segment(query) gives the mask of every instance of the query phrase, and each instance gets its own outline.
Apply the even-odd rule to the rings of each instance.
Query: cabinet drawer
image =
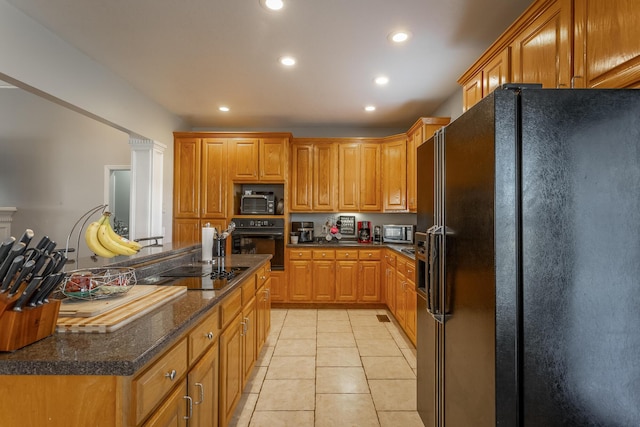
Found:
[[[259,288],[265,284],[267,280],[270,276],[271,271],[271,267],[270,263],[268,263],[261,268],[260,268],[256,274],[256,288]]]
[[[290,258],[291,260],[298,259],[311,259],[312,255],[311,250],[291,250],[290,253]]]
[[[397,272],[403,275],[407,274],[406,273],[406,263],[402,258],[398,258],[396,264],[396,268]]]
[[[333,250],[313,250],[313,259],[335,259],[335,251]]]
[[[381,249],[375,249],[371,250],[360,250],[359,253],[359,259],[364,260],[380,260],[382,251]]]
[[[396,263],[396,259],[397,259],[396,255],[395,255],[389,251],[386,251],[385,256],[384,256],[386,261],[388,265],[393,266],[395,267]]]
[[[407,261],[406,264],[405,271],[405,275],[407,279],[413,282],[415,279],[415,265],[412,261]]]
[[[152,364],[140,375],[134,380],[132,384],[135,403],[135,413],[136,425],[140,423],[162,400],[185,375],[188,369],[187,356],[187,340],[183,338],[181,341]]]
[[[246,305],[249,300],[255,296],[256,290],[256,278],[257,274],[252,276],[246,280],[241,284],[242,296],[242,306]]]
[[[220,329],[225,329],[226,327],[241,310],[242,304],[242,292],[241,288],[238,288],[230,295],[224,299],[220,305]]]
[[[355,249],[342,249],[340,250],[336,250],[336,257],[337,259],[346,260],[357,260],[358,258],[358,251]]]
[[[219,333],[219,312],[218,307],[215,307],[213,312],[203,321],[190,332],[188,337],[189,343],[189,365],[190,365],[201,356],[208,347],[216,341]]]

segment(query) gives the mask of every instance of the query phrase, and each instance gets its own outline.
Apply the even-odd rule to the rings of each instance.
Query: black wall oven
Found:
[[[268,218],[256,218],[252,219],[242,218],[233,218],[232,221],[236,224],[236,228],[232,235],[232,254],[272,254],[271,265],[271,270],[284,270],[284,250],[285,246],[284,225],[284,219]]]

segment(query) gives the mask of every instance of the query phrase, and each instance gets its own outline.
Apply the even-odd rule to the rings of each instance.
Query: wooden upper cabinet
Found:
[[[174,217],[179,218],[198,218],[200,213],[200,200],[201,154],[201,138],[177,138],[174,142],[174,196],[173,201]]]
[[[394,137],[389,141],[383,143],[382,155],[383,193],[383,204],[384,211],[407,211],[407,205],[406,201],[407,195],[407,147],[405,134]]]
[[[572,44],[573,40],[571,0],[558,0],[552,4],[525,28],[515,39],[511,45],[513,82],[530,83],[539,83],[546,88],[570,88],[572,72]]]
[[[258,181],[281,182],[285,180],[285,171],[287,163],[286,154],[287,146],[285,138],[233,138],[229,140],[230,142],[230,151],[229,155],[231,168],[231,180],[249,182]]]
[[[483,89],[483,74],[482,69],[468,81],[464,83],[463,88],[463,111],[467,110],[481,100],[483,96],[482,87]]]
[[[581,0],[575,2],[574,9],[575,34],[574,47],[574,73],[573,82],[575,87],[598,88],[624,88],[631,87],[640,88],[640,14],[638,10],[638,0]]]
[[[338,148],[338,209],[342,211],[355,211],[359,210],[360,188],[360,150],[359,143],[339,143]]]
[[[381,144],[377,143],[360,143],[360,176],[359,211],[381,211],[382,207],[381,168]],[[398,173],[404,174],[403,171]]]
[[[286,177],[285,171],[287,166],[287,139],[277,138],[271,139],[261,139],[259,149],[259,179],[265,181],[284,181]]]
[[[227,144],[225,139],[211,138],[204,138],[202,141],[202,176],[201,181],[202,185],[201,194],[201,217],[208,218],[225,218],[227,215],[227,178],[228,174],[227,165]]]
[[[259,139],[245,139],[237,138],[231,140],[230,144],[231,178],[235,180],[252,181],[257,181],[259,178]]]
[[[337,144],[333,143],[327,143],[323,144],[317,144],[314,146],[313,169],[313,205],[312,207],[314,211],[335,211],[337,206],[337,175],[338,169],[337,165],[338,161],[337,148]]]
[[[484,97],[489,94],[502,85],[512,81],[510,73],[510,47],[506,47],[501,54],[492,59],[483,69],[483,88],[482,92]]]
[[[313,144],[309,143],[302,144],[294,143],[291,147],[291,170],[290,201],[290,209],[293,211],[311,211],[313,203]]]

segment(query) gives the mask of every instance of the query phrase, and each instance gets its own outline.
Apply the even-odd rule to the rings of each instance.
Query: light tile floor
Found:
[[[387,310],[363,309],[272,309],[271,332],[232,419],[231,427],[287,426],[304,427],[342,426],[367,427],[371,426],[390,427],[424,427],[416,411],[416,350]],[[377,314],[386,314],[392,322],[379,322]]]

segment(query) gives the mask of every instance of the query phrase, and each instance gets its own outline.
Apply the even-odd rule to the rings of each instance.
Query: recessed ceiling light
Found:
[[[296,64],[296,59],[290,56],[283,56],[279,58],[279,61],[282,65],[290,67]]]
[[[368,105],[363,109],[368,112],[372,112],[376,110],[376,107],[372,105]]]
[[[406,31],[397,31],[390,34],[389,37],[390,40],[395,43],[402,43],[406,41],[410,38],[410,33]]]
[[[230,110],[230,108],[226,106],[220,106],[219,109],[219,111],[224,112],[229,112]]]
[[[380,85],[380,86],[388,84],[389,80],[389,78],[385,76],[379,76],[374,79],[375,84]]]
[[[270,10],[276,11],[281,10],[284,6],[284,2],[281,0],[260,0],[261,5],[266,8]]]

